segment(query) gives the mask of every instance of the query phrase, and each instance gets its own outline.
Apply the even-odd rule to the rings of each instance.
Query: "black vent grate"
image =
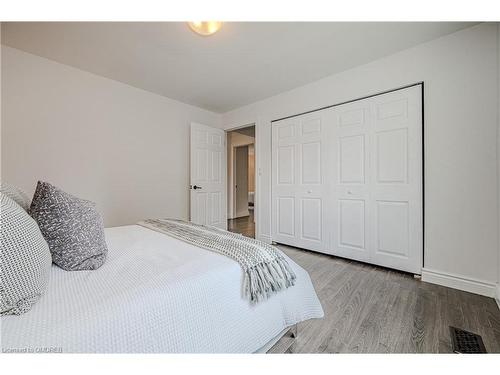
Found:
[[[481,336],[473,333],[450,326],[450,330],[452,338],[453,348],[454,353],[464,353],[468,354],[481,353],[487,353]]]

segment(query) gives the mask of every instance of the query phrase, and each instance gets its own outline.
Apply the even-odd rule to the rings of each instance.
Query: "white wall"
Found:
[[[2,107],[1,103],[3,103],[2,100],[2,89],[1,91],[2,83],[2,48],[0,48],[0,176],[2,176],[2,151],[1,153],[2,147],[1,148],[2,138],[2,117],[3,119],[2,112]],[[0,21],[0,41],[1,39],[1,29],[2,24]]]
[[[227,155],[228,175],[227,179],[228,183],[228,192],[227,196],[228,202],[227,201],[228,212],[227,214],[229,219],[236,217],[235,213],[234,194],[235,178],[233,168],[234,170],[234,151],[235,147],[253,144],[255,143],[255,138],[236,132],[227,132]]]
[[[500,307],[500,23],[497,23],[497,39],[498,47],[497,70],[498,80],[497,93],[498,97],[497,118],[498,123],[497,138],[497,153],[498,169],[498,183],[499,209],[498,213],[499,215],[499,219],[498,226],[499,224],[498,233],[499,238],[498,257],[498,279],[496,295],[496,300],[499,307]]]
[[[497,25],[489,23],[476,26],[415,47],[359,67],[341,73],[224,114],[223,125],[226,129],[253,122],[257,122],[258,170],[257,206],[261,208],[257,221],[257,233],[262,240],[270,240],[270,185],[271,120],[287,116],[421,81],[425,82],[425,267],[424,279],[434,282],[493,296],[498,277],[498,231],[497,140],[497,108],[498,104],[497,83]]]
[[[220,115],[187,105],[117,82],[11,48],[2,45],[2,176],[2,180],[15,184],[32,194],[38,179],[48,181],[77,196],[95,201],[103,214],[107,226],[131,224],[142,218],[161,217],[188,218],[189,180],[189,123],[193,121],[209,125],[220,125]]]

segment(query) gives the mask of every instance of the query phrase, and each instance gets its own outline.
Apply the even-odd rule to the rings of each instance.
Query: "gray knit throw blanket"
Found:
[[[239,263],[244,272],[243,293],[253,304],[266,299],[278,291],[283,290],[295,284],[296,276],[286,260],[276,247],[254,239],[213,227],[205,226],[179,220],[167,219],[150,219],[137,223],[142,226],[170,236],[188,243],[226,256]]]

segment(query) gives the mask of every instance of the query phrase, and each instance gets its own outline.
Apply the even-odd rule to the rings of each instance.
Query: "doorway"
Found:
[[[255,238],[255,176],[255,124],[227,132],[228,178],[228,230],[242,234],[249,237]]]

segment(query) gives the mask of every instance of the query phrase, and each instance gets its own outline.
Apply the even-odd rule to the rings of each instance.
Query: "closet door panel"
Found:
[[[295,238],[295,198],[292,196],[281,196],[277,198],[277,211],[276,209],[277,217],[277,234],[281,236],[286,236],[291,238]]]
[[[273,241],[289,244],[293,244],[297,236],[296,221],[297,223],[296,202],[296,192],[295,186],[298,178],[297,171],[297,150],[296,143],[298,128],[298,122],[295,118],[275,124],[272,129],[272,140],[273,144],[272,153],[272,235]]]
[[[321,198],[301,198],[300,215],[301,224],[300,233],[302,240],[314,241],[320,244],[322,239],[323,203]]]
[[[375,251],[380,254],[386,254],[390,256],[408,257],[409,253],[409,201],[386,201],[378,200],[375,207],[376,215],[375,221],[377,226],[375,234],[377,239],[376,244]]]
[[[366,207],[366,202],[362,199],[342,199],[338,201],[339,210],[338,215],[339,230],[338,233],[338,246],[345,247],[362,251],[366,251],[366,233],[365,229]]]
[[[397,129],[379,131],[375,133],[376,161],[376,181],[380,184],[386,183],[393,184],[408,184],[408,128],[399,128]]]
[[[300,149],[301,159],[301,185],[320,185],[322,180],[321,175],[321,141],[315,141],[313,142],[308,142],[300,144],[301,150]]]
[[[284,146],[280,146],[277,151],[277,175],[278,181],[276,182],[280,185],[289,185],[293,184],[295,179],[294,176],[295,173],[294,168],[294,161],[295,147],[292,145],[288,145]]]
[[[325,177],[327,158],[324,144],[325,130],[324,110],[273,123],[273,137],[272,141],[273,157],[272,163],[273,175],[272,196],[273,208],[273,241],[313,250],[327,251],[329,236],[327,235],[326,210],[329,204],[326,200]],[[290,229],[293,224],[293,230]]]
[[[422,118],[421,87],[415,86],[410,88],[393,92],[372,98],[371,104],[374,115],[371,136],[374,146],[372,150],[372,163],[370,192],[373,211],[370,224],[373,234],[371,241],[371,262],[377,264],[417,274],[421,274],[423,251],[422,148]]]
[[[325,115],[326,111],[323,110],[304,115],[298,117],[298,132],[297,141],[298,159],[297,172],[301,180],[295,185],[296,197],[296,207],[298,219],[296,225],[298,235],[295,242],[296,246],[317,251],[325,251],[328,246],[328,237],[326,237],[326,207],[327,209],[325,186],[326,155],[325,150],[325,130],[327,126]]]
[[[273,174],[272,195],[273,229],[272,236],[274,241],[415,273],[421,273],[423,252],[422,119],[422,87],[419,85],[352,102],[273,123]]]
[[[365,147],[365,134],[358,134],[356,135],[341,136],[338,141],[339,155],[339,184],[365,184],[365,160],[366,156]]]
[[[369,202],[368,198],[369,144],[369,139],[367,135],[371,120],[369,104],[361,101],[332,108],[333,128],[331,139],[332,148],[331,153],[331,167],[332,171],[330,175],[331,183],[331,209],[334,214],[332,224],[331,249],[335,255],[357,260],[369,261],[369,252],[367,246],[369,239]]]

